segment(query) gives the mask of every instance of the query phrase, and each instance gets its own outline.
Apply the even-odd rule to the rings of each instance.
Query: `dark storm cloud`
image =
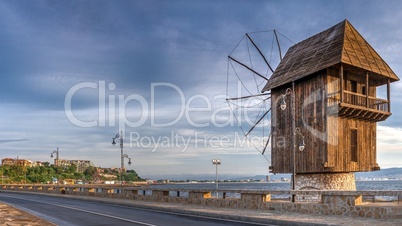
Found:
[[[389,1],[385,4],[378,1],[164,1],[19,1],[5,0],[0,2],[0,100],[0,126],[3,148],[8,154],[0,157],[9,157],[15,153],[35,153],[37,157],[49,158],[49,152],[58,146],[65,157],[89,159],[102,166],[118,166],[117,150],[110,145],[111,138],[119,131],[119,110],[123,110],[129,120],[136,121],[142,113],[148,117],[140,127],[127,127],[127,138],[130,132],[137,132],[150,137],[169,136],[172,131],[187,138],[199,133],[212,137],[234,136],[240,130],[235,123],[220,127],[213,124],[212,119],[224,125],[228,116],[223,112],[213,119],[213,111],[227,106],[224,99],[213,99],[218,95],[225,94],[227,61],[227,56],[246,32],[276,29],[294,42],[298,42],[347,18],[389,64],[396,74],[402,74],[402,69],[399,63],[402,54],[400,1]],[[190,171],[204,172],[210,158],[225,154],[225,166],[229,170],[237,168],[240,162],[229,153],[241,154],[244,162],[258,162],[258,164],[249,164],[240,170],[249,173],[266,173],[267,163],[258,152],[245,149],[223,149],[206,147],[181,152],[169,147],[151,154],[148,149],[132,148],[127,144],[127,152],[137,158],[135,166],[140,174],[158,174],[158,167],[171,166],[166,173],[177,173]],[[190,118],[183,117],[171,126],[160,128],[151,126],[151,102],[154,94],[155,122],[164,123],[174,121],[191,98],[202,94],[211,104],[211,110],[190,113]],[[96,84],[96,88],[81,88],[71,98],[72,113],[80,120],[98,124],[93,127],[80,127],[70,121],[65,110],[65,99],[70,90],[82,84]],[[402,105],[398,99],[400,84],[392,84],[393,110],[394,114],[384,125],[398,129],[402,125],[397,114]],[[115,100],[115,107],[119,108],[119,95],[126,99],[131,95],[138,95],[146,101],[148,109],[143,109],[137,100],[127,103],[124,109],[110,109]],[[209,107],[205,101],[199,99],[190,106],[204,108]],[[151,88],[154,83],[169,84],[173,86],[159,86],[153,94]],[[178,90],[184,95],[184,103],[182,100]],[[200,128],[193,123],[206,125]],[[189,167],[182,162],[193,163]],[[103,93],[100,84],[105,84]]]

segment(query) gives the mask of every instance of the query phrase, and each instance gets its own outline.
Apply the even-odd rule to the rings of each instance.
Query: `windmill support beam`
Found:
[[[343,82],[344,84],[343,80],[344,78],[343,71],[343,65],[344,64],[340,63],[339,75],[340,79],[340,103],[343,103]]]
[[[390,80],[388,77],[387,84],[387,93],[388,107],[388,111],[391,112],[391,106],[390,101],[391,103],[390,94]]]
[[[366,108],[369,108],[369,76],[368,71],[365,71],[365,77],[366,81],[364,82],[366,82],[365,87],[366,85]]]

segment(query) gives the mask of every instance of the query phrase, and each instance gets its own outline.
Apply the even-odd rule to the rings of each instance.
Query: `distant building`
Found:
[[[6,158],[2,159],[2,166],[13,165],[15,164],[16,160],[17,159],[9,158]]]
[[[74,164],[77,168],[77,172],[82,173],[88,168],[94,165],[90,162],[92,161],[86,160],[69,160],[71,164]]]
[[[88,160],[71,160],[55,159],[54,165],[60,166],[66,168],[74,164],[77,168],[76,172],[84,173],[83,172],[89,167],[94,165]],[[34,162],[34,161],[16,158],[5,158],[1,160],[2,167],[3,166],[9,166],[16,165],[29,167],[44,166],[43,162],[38,161]]]
[[[33,167],[40,166],[44,166],[43,162],[37,161],[32,163],[34,164],[32,165]]]
[[[55,159],[55,165],[67,168],[68,167],[72,165],[74,165],[77,167],[76,172],[82,173],[89,167],[94,165],[88,160],[69,160],[59,159]]]
[[[2,160],[2,166],[6,166],[17,165],[23,166],[32,167],[34,163],[30,160],[21,159],[15,158],[16,159],[12,158],[5,158],[3,159]]]
[[[158,181],[157,179],[157,183],[162,184],[166,184],[170,182],[169,179],[159,179]]]

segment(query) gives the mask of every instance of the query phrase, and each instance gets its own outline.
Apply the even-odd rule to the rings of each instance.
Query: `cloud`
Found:
[[[28,139],[16,139],[12,140],[0,140],[0,143],[4,143],[17,142],[22,142],[30,140]]]
[[[402,128],[398,128],[383,126],[378,126],[377,130],[378,144],[378,149],[379,151],[390,152],[401,152],[402,142]]]
[[[296,43],[347,18],[361,32],[398,75],[402,69],[398,62],[401,57],[400,38],[401,29],[398,8],[401,3],[394,1],[384,4],[373,1],[351,1],[330,2],[312,1],[300,3],[296,1],[275,2],[271,1],[257,1],[253,3],[234,1],[173,2],[138,1],[93,3],[89,1],[31,2],[9,1],[0,3],[0,50],[0,74],[2,78],[0,85],[0,132],[2,147],[0,158],[17,156],[43,161],[52,161],[49,153],[58,147],[62,158],[91,160],[98,166],[108,167],[120,165],[119,148],[111,146],[111,138],[121,130],[119,123],[124,121],[137,122],[144,114],[147,118],[141,126],[125,126],[125,151],[132,159],[133,165],[128,168],[137,170],[142,175],[181,174],[190,172],[199,173],[214,173],[211,158],[222,158],[221,170],[227,173],[234,172],[240,174],[268,174],[269,152],[263,157],[253,146],[234,146],[234,141],[243,137],[240,129],[231,117],[224,96],[226,90],[227,56],[246,32],[275,29]],[[402,106],[399,89],[402,85],[396,81],[391,88],[393,116],[378,125],[378,147],[379,163],[397,166],[399,140],[402,123],[398,116]],[[153,138],[170,137],[172,132],[185,139],[190,138],[187,149],[182,151],[183,146],[168,146],[154,150],[153,146],[130,145],[129,132],[137,132],[143,137]],[[97,127],[83,127],[72,123],[66,115],[64,103],[70,89],[84,83],[97,84],[96,88],[82,88],[72,95],[72,113],[78,119],[85,122],[97,122]],[[152,125],[151,115],[156,123],[170,123],[190,107],[199,108],[182,115],[176,122],[164,127]],[[146,109],[138,100],[119,102],[119,97],[127,98],[133,95],[144,98],[148,105]],[[169,87],[158,86],[153,94],[151,88],[156,83],[173,85]],[[227,137],[230,145],[226,146],[218,143]],[[154,95],[154,113],[151,108],[152,95]],[[213,113],[220,109],[227,109],[217,114]],[[100,84],[105,84],[104,93]],[[209,124],[200,127],[194,124]],[[112,82],[115,88],[108,88]],[[183,103],[179,91],[183,93]],[[221,125],[214,125],[214,120]],[[228,125],[220,126],[229,121]]]

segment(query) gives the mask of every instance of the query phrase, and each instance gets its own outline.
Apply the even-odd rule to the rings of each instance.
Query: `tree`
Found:
[[[74,174],[77,170],[77,166],[74,164],[70,164],[72,165],[68,166],[67,171],[66,169],[67,173],[71,173]]]
[[[127,170],[125,174],[123,174],[123,179],[126,181],[143,181],[143,179],[139,177],[137,173],[135,172],[137,171],[131,170]]]
[[[4,176],[2,181],[5,183],[50,183],[52,180],[52,178],[65,179],[82,179],[86,181],[91,181],[103,179],[104,180],[109,180],[112,178],[102,178],[97,168],[92,166],[88,167],[83,173],[76,172],[76,166],[73,165],[65,168],[55,165],[45,164],[42,166],[29,167],[17,165],[4,166],[0,166],[0,173]],[[143,179],[133,170],[128,170],[123,173],[123,180],[128,181],[142,181]],[[118,169],[113,169],[107,168],[102,170],[107,174],[113,174],[117,175],[115,179],[119,180],[120,174]]]
[[[85,180],[89,181],[93,181],[95,176],[96,176],[97,172],[96,168],[92,166],[89,167],[85,170],[83,174],[85,178]]]

